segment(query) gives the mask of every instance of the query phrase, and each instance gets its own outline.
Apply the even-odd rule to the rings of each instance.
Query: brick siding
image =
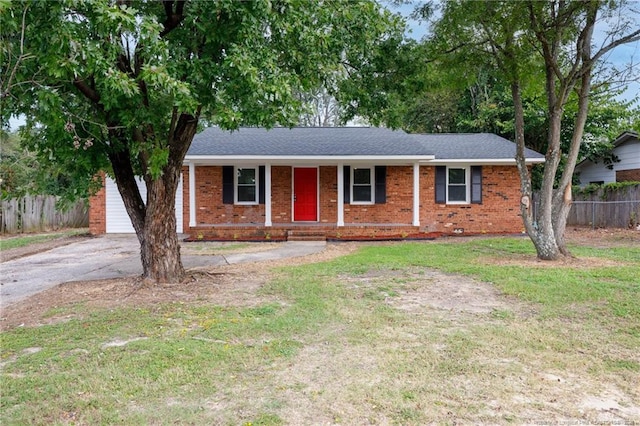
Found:
[[[344,218],[345,224],[402,224],[411,225],[413,218],[413,166],[388,166],[386,169],[386,203],[382,204],[345,204],[344,209]]]
[[[195,167],[196,195],[196,223],[198,226],[220,224],[264,224],[265,216],[264,209],[264,205],[245,205],[223,204],[222,199],[222,167],[207,166],[207,167]],[[188,186],[183,187],[185,197],[188,197]]]
[[[386,204],[355,205],[344,204],[344,227],[337,228],[337,166],[319,166],[319,222],[315,224],[300,224],[292,221],[292,166],[271,166],[272,192],[272,227],[264,227],[265,215],[265,204],[253,205],[222,204],[222,166],[197,166],[195,170],[196,182],[196,227],[189,227],[189,167],[183,167],[183,214],[184,232],[194,237],[198,236],[214,238],[284,238],[289,229],[312,229],[325,232],[327,236],[336,238],[401,236],[421,234],[453,234],[461,231],[465,234],[480,234],[521,233],[523,228],[519,207],[520,194],[518,173],[515,166],[483,166],[483,204],[435,204],[435,166],[420,166],[420,227],[412,227],[413,213],[413,166],[388,166],[386,180]],[[105,205],[105,192],[102,188],[90,201],[90,233],[99,234],[106,232]]]
[[[319,169],[319,213],[320,223],[327,224],[335,224],[337,219],[337,167],[333,166],[321,166]]]
[[[520,214],[520,209],[519,205],[520,195],[519,177],[515,166],[483,166],[482,171],[483,178],[482,185],[482,204],[435,204],[435,167],[421,167],[421,213],[420,218],[422,229],[431,232],[453,233],[456,229],[461,230],[466,234],[477,234],[490,233],[494,234],[523,232],[524,228]]]
[[[635,181],[640,182],[640,169],[631,169],[627,170],[616,170],[616,182],[628,182]]]
[[[89,198],[89,232],[94,235],[98,235],[106,233],[106,201],[105,178],[104,172],[95,177],[102,182],[102,187],[98,192]]]

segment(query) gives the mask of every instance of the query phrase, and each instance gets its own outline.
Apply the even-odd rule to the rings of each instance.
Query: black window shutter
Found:
[[[222,192],[223,204],[234,204],[234,166],[222,166]]]
[[[446,204],[446,181],[447,183],[446,174],[446,166],[436,166],[435,177],[435,202],[438,204]]]
[[[478,204],[482,204],[482,166],[471,166],[471,203]]]
[[[375,204],[382,204],[386,203],[386,166],[375,166]]]
[[[258,196],[259,200],[259,204],[265,204],[265,166],[259,166],[258,174],[259,184]]]
[[[343,167],[344,187],[344,204],[349,204],[350,202],[350,166],[345,166]]]

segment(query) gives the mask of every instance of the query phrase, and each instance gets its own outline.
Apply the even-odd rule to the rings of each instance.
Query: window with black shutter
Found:
[[[265,201],[264,196],[265,190],[264,186],[265,176],[265,166],[255,167],[244,167],[222,166],[222,192],[223,204],[264,204]]]
[[[482,166],[468,166],[464,167],[456,166],[436,166],[435,183],[435,201],[439,204],[482,204]]]

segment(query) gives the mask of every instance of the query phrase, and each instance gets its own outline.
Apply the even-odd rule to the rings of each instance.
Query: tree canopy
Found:
[[[144,276],[159,281],[178,281],[183,274],[175,230],[174,198],[185,153],[202,120],[230,130],[243,125],[295,125],[303,108],[298,94],[320,86],[337,86],[338,69],[356,69],[367,62],[379,44],[401,29],[400,23],[373,1],[299,1],[175,0],[153,1],[106,0],[63,0],[55,2],[3,2],[0,17],[2,80],[2,120],[10,115],[23,114],[28,120],[24,136],[28,147],[40,156],[58,164],[85,180],[102,169],[114,177],[141,245]],[[147,187],[147,200],[141,198],[134,176],[142,177]]]

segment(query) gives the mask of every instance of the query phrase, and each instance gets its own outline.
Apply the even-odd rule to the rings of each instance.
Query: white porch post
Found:
[[[271,199],[272,195],[271,188],[271,164],[266,164],[265,167],[265,186],[264,184],[265,190],[265,227],[272,227],[272,206]]]
[[[344,227],[344,167],[342,163],[339,163],[337,166],[337,213],[337,227]]]
[[[195,172],[195,165],[192,161],[189,164],[189,227],[196,227],[196,195]]]
[[[420,190],[420,167],[419,163],[414,163],[413,168],[413,226],[420,226]]]

